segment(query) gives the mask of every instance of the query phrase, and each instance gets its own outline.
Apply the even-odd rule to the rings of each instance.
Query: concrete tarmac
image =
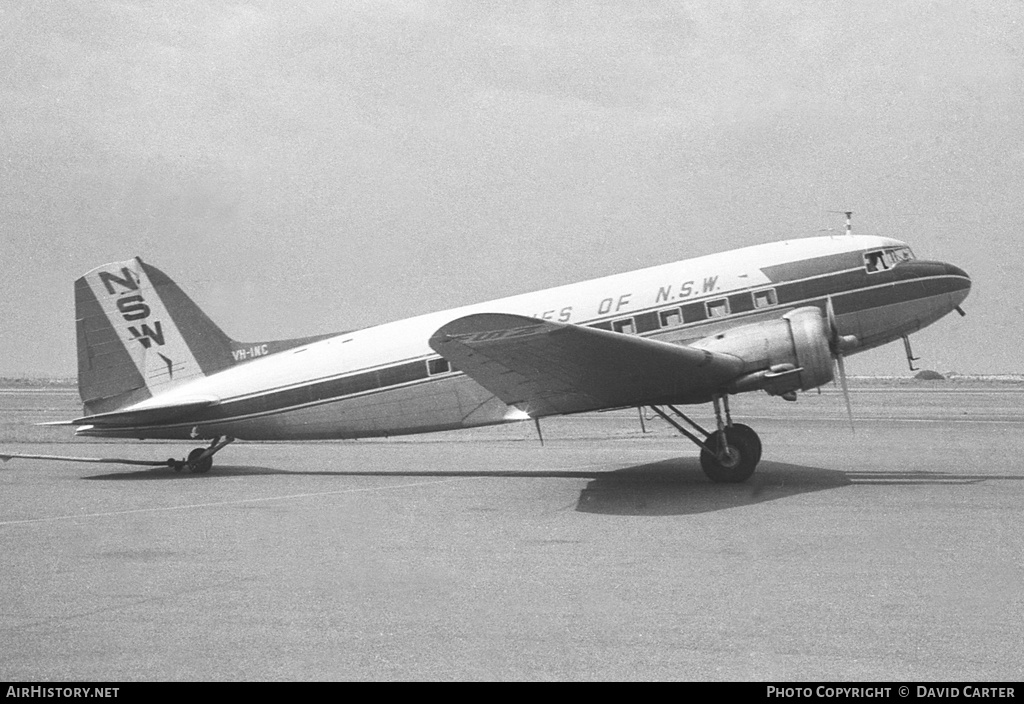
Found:
[[[0,679],[9,681],[260,680],[833,680],[1019,681],[1022,676],[1024,553],[1021,508],[1024,498],[1024,392],[1017,386],[855,388],[856,434],[852,434],[838,393],[806,394],[796,405],[752,393],[732,400],[735,416],[761,433],[765,454],[755,478],[740,486],[713,485],[703,477],[694,447],[658,419],[646,419],[643,433],[636,410],[545,420],[543,447],[530,424],[397,439],[330,443],[236,443],[220,453],[208,475],[176,474],[171,470],[14,459],[0,467]],[[30,430],[26,423],[75,415],[75,398],[14,393],[0,398],[0,452],[162,459],[187,454],[190,444],[68,441],[67,429]]]

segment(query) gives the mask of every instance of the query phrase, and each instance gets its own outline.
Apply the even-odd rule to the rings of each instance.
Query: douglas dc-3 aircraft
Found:
[[[75,282],[80,395],[87,415],[64,423],[77,426],[77,435],[123,438],[204,439],[211,443],[167,464],[179,470],[209,471],[213,455],[236,438],[255,440],[343,439],[439,431],[606,409],[648,406],[699,446],[703,471],[715,482],[742,482],[751,476],[761,456],[761,442],[752,428],[731,421],[728,396],[757,389],[787,399],[840,377],[845,392],[844,356],[904,338],[958,308],[972,286],[967,273],[952,264],[917,260],[906,243],[882,237],[846,235],[779,241],[406,319],[356,331],[291,340],[243,343],[228,338],[165,273],[139,259],[99,266]],[[712,402],[717,428],[707,432],[675,406]]]

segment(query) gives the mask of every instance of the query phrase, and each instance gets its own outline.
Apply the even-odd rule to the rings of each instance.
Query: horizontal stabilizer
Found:
[[[12,459],[23,459],[38,460],[61,461],[89,463],[103,463],[158,467],[163,466],[169,466],[167,460],[161,461],[138,460],[115,458],[103,458],[81,457],[50,455],[26,454],[17,453],[13,454],[8,454],[0,453],[0,461],[6,462]]]
[[[742,361],[732,356],[589,327],[506,314],[476,314],[457,319],[436,330],[428,344],[456,367],[507,404],[517,406],[533,417],[628,406],[701,401],[741,372]]]
[[[201,399],[188,399],[171,404],[155,405],[149,405],[80,417],[68,423],[72,425],[89,425],[101,427],[130,427],[150,425],[182,420],[192,413],[215,404],[219,400],[214,398],[203,398]]]

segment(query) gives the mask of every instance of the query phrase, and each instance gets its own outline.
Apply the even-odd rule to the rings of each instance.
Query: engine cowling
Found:
[[[798,390],[810,390],[832,381],[834,375],[828,322],[817,307],[809,306],[796,309],[785,314],[779,319],[745,325],[700,340],[691,346],[738,357],[743,363],[743,374],[730,384],[728,390],[732,393],[763,389],[771,394],[779,395]]]

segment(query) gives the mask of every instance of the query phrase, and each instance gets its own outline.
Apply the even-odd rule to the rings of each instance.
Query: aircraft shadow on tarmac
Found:
[[[449,477],[589,480],[577,499],[576,510],[581,512],[617,515],[688,515],[741,507],[817,491],[864,484],[919,485],[956,485],[973,484],[989,480],[1023,480],[1023,475],[964,475],[938,471],[846,471],[764,461],[751,479],[741,484],[716,484],[707,480],[696,457],[685,457],[611,470],[507,470],[463,471],[453,470],[391,471],[295,471],[261,466],[219,465],[210,474],[195,474],[158,468],[89,476],[83,479],[115,481],[178,480],[199,480],[229,477],[285,475],[320,477]]]
[[[603,473],[595,477],[581,492],[577,505],[578,512],[623,515],[689,515],[745,506],[800,494],[845,486],[851,483],[844,472],[768,461],[762,462],[757,472],[746,482],[739,484],[715,484],[706,478],[697,458],[677,458]]]
[[[697,458],[678,458],[598,474],[582,491],[577,506],[578,511],[594,513],[626,515],[681,515],[702,513],[745,506],[806,493],[855,485],[958,485],[975,484],[988,480],[1024,480],[1023,475],[1000,475],[956,474],[939,471],[844,471],[767,461],[762,461],[757,472],[747,482],[740,484],[714,484],[704,476]]]

